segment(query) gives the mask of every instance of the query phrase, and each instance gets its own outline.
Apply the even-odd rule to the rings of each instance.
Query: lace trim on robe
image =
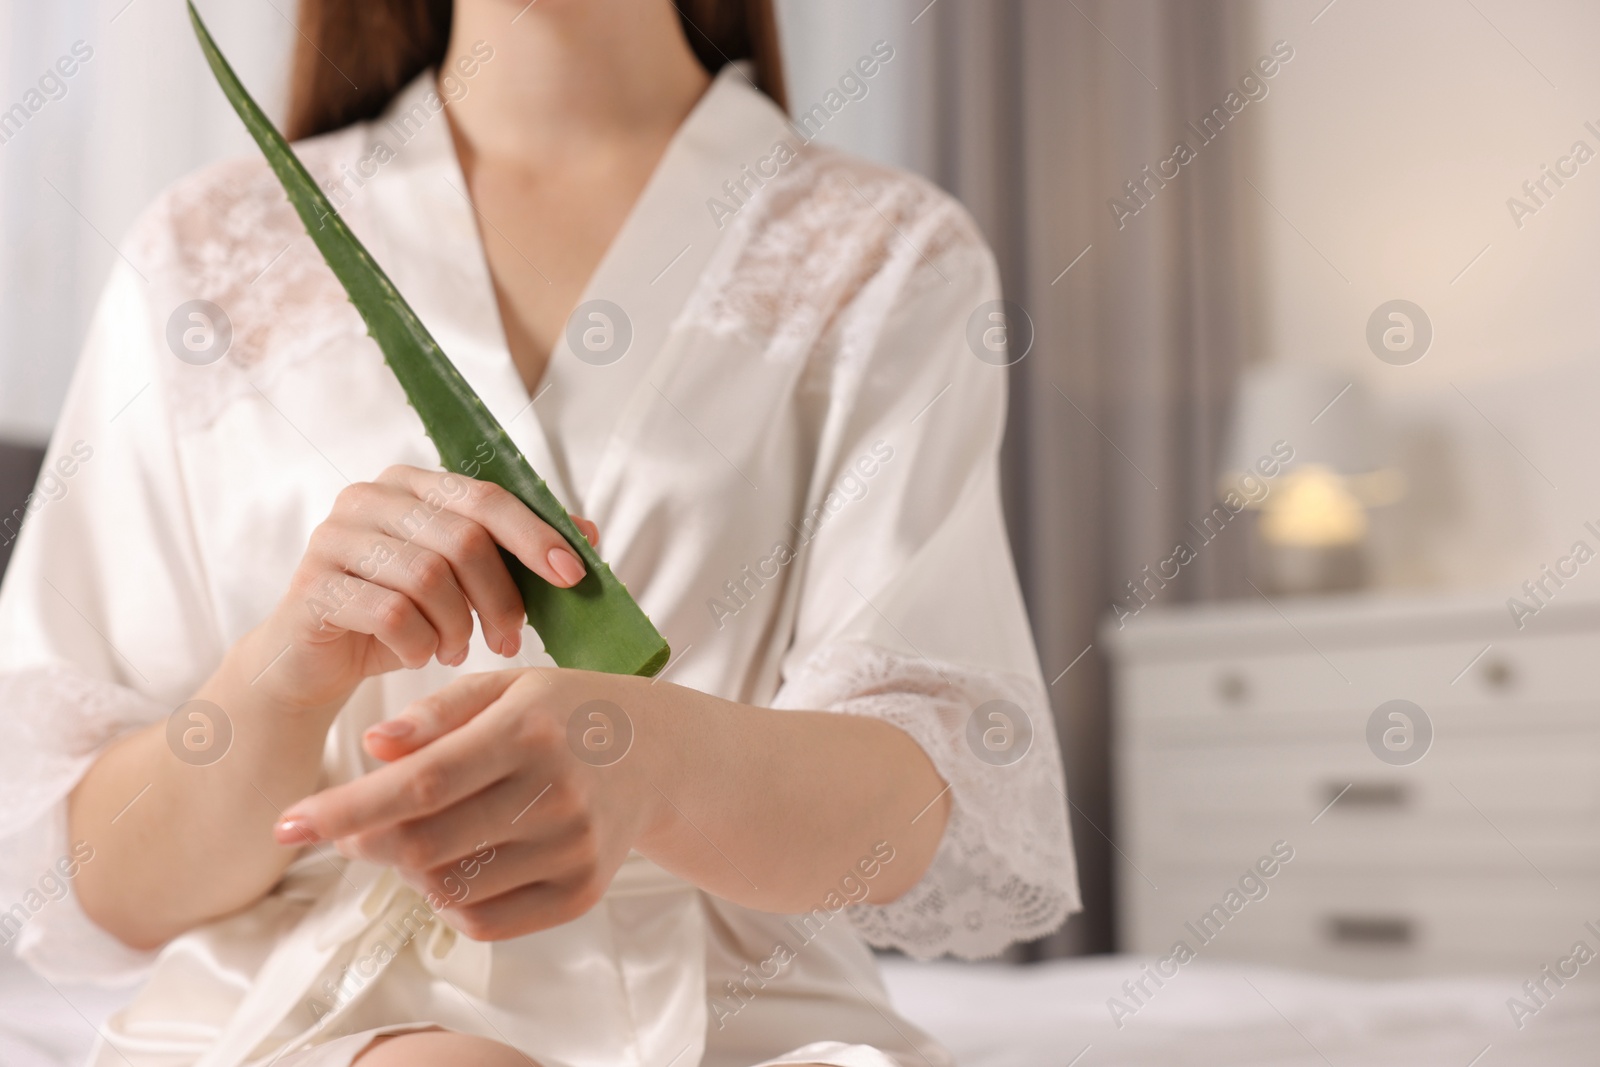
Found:
[[[869,288],[893,288],[896,264],[936,263],[950,249],[981,241],[962,210],[945,194],[922,179],[845,156],[830,149],[807,147],[773,180],[767,183],[730,224],[737,253],[711,265],[684,313],[687,320],[717,336],[735,336],[753,344],[767,359],[785,361],[804,357],[833,329],[839,332],[839,359],[846,363],[863,361],[876,341],[876,325],[856,337],[846,313]]]
[[[151,281],[152,329],[164,335],[157,340],[164,350],[169,316],[189,300],[208,300],[223,310],[233,331],[229,348],[216,362],[195,366],[174,358],[160,361],[177,431],[204,430],[232,403],[289,366],[320,353],[331,340],[364,336],[365,325],[315,246],[268,165],[259,157],[246,157],[209,166],[171,186],[141,218],[127,244],[130,258]],[[320,183],[355,158],[367,128],[360,125],[296,145],[296,152]]]
[[[972,960],[995,955],[1012,942],[1037,938],[1054,931],[1077,905],[1065,812],[1064,774],[1057,758],[1053,722],[1043,693],[1024,679],[901,655],[861,642],[838,642],[818,648],[785,683],[772,706],[793,709],[820,709],[875,717],[899,727],[917,741],[951,789],[953,805],[943,840],[925,876],[900,899],[885,905],[853,905],[849,913],[857,930],[874,946],[895,948],[921,960],[947,953]],[[1032,745],[1020,761],[1000,767],[979,759],[968,745],[968,720],[979,705],[1000,698],[1023,708],[1033,727]]]
[[[52,980],[109,983],[135,978],[156,956],[132,950],[93,923],[84,913],[59,865],[67,856],[93,863],[74,851],[68,835],[65,799],[107,744],[119,735],[160,718],[168,710],[131,690],[61,665],[0,673],[0,827],[9,857],[4,870],[20,884],[4,886],[11,922],[4,923],[8,942],[18,955]]]

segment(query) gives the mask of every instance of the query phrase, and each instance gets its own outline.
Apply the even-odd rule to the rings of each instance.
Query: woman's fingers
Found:
[[[440,915],[446,923],[473,940],[484,941],[502,940],[521,936],[567,923],[585,914],[600,900],[606,886],[583,876],[524,885],[488,899],[469,899],[463,904],[445,909]]]
[[[459,665],[469,656],[476,613],[489,651],[505,657],[519,656],[527,615],[521,592],[507,564],[514,557],[551,584],[568,588],[584,580],[586,546],[574,539],[571,545],[512,494],[495,485],[452,474],[397,465],[372,482],[355,483],[341,490],[330,516],[315,528],[288,590],[269,621],[274,640],[299,649],[295,681],[273,686],[284,701],[317,706],[344,699],[360,680],[401,667],[419,668],[435,656],[444,665]],[[581,534],[595,544],[599,533],[592,523],[578,519]]]
[[[512,842],[552,847],[570,830],[575,815],[565,807],[548,802],[549,783],[535,784],[519,775],[501,779],[459,803],[428,816],[354,834],[339,841],[341,851],[378,864],[397,867],[420,875],[442,870],[488,847],[498,848]]]
[[[459,665],[467,657],[473,632],[472,608],[462,587],[462,582],[450,560],[435,551],[412,544],[391,540],[381,544],[388,550],[383,562],[362,575],[408,597],[423,614],[438,635],[437,660],[446,665]]]
[[[465,675],[455,680],[440,690],[411,704],[395,717],[370,727],[364,734],[365,747],[376,759],[391,762],[432,742],[465,724],[500,697],[521,674],[517,670]]]
[[[403,758],[353,780],[312,795],[291,806],[273,830],[280,844],[293,845],[342,838],[434,814],[462,801],[514,772],[525,753],[492,729],[474,729],[470,723]]]
[[[480,617],[486,644],[494,653],[510,657],[517,654],[521,646],[521,632],[526,620],[526,608],[495,543],[487,529],[471,520],[442,509],[425,524],[405,531],[412,545],[438,554],[449,562],[457,587]],[[464,650],[471,635],[469,618],[467,633],[460,648]],[[415,500],[401,490],[394,490],[397,496]]]
[[[570,515],[575,524],[591,546],[597,548],[599,544],[599,531],[597,525],[588,519],[575,515]]]
[[[322,584],[338,588],[348,575],[406,596],[419,609],[439,638],[436,654],[441,663],[453,666],[466,657],[473,631],[472,611],[452,561],[422,544],[397,538],[356,518],[340,515],[323,524],[314,535],[312,549],[319,566],[329,573]],[[401,495],[396,492],[372,486],[374,496]],[[388,500],[385,504],[398,505],[398,501]],[[438,540],[438,531],[434,531],[431,539]]]
[[[378,481],[405,488],[427,505],[430,499],[441,501],[443,507],[482,526],[496,543],[514,555],[528,568],[553,584],[564,588],[577,584],[585,575],[586,569],[560,533],[545,523],[510,492],[492,483],[465,478],[455,474],[431,472],[408,466],[395,466],[384,472]]]
[[[482,620],[485,640],[491,651],[509,656],[519,652],[526,608],[490,534],[480,524],[449,511],[437,492],[420,498],[407,488],[386,482],[357,484],[344,491],[333,516],[316,531],[312,547],[324,567],[353,574],[411,596],[440,634],[439,662],[454,666],[466,657],[472,634],[471,608]],[[465,494],[466,479],[453,479],[457,495]]]
[[[512,841],[496,845],[480,845],[452,861],[429,870],[400,867],[396,869],[402,880],[427,898],[435,908],[455,908],[487,901],[525,886],[575,878],[590,870],[592,846],[574,834],[541,842]]]
[[[369,635],[390,649],[404,667],[417,668],[427,664],[440,646],[439,636],[424,614],[410,598],[404,594],[350,574],[339,574],[327,590],[318,591],[309,605],[316,617],[342,630]]]
[[[582,580],[586,569],[560,533],[534,515],[522,502],[501,487],[452,474],[398,465],[385,471],[376,482],[355,484],[342,493],[334,515],[318,532],[315,547],[327,566],[411,596],[439,636],[438,658],[447,665],[456,665],[466,656],[471,636],[470,609],[478,614],[487,646],[499,655],[515,656],[520,650],[527,609],[502,557],[502,546],[550,583],[566,588]],[[595,545],[599,529],[589,520],[574,517],[582,534]]]

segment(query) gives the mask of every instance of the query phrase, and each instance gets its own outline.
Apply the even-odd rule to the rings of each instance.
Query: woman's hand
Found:
[[[671,685],[653,686],[645,679],[569,670],[510,670],[468,676],[409,706],[400,716],[370,728],[364,742],[374,756],[392,763],[360,778],[293,804],[274,830],[282,845],[332,839],[344,854],[395,867],[406,882],[434,903],[449,901],[443,919],[474,940],[496,940],[519,936],[572,920],[595,905],[633,846],[663,819],[668,803],[652,782],[661,748],[647,725],[675,695],[712,700]]]
[[[521,596],[499,552],[502,547],[551,584],[568,588],[582,579],[586,569],[561,536],[503,487],[454,474],[395,465],[373,482],[352,484],[340,493],[330,516],[314,531],[287,593],[271,617],[249,637],[263,668],[258,684],[282,704],[306,709],[339,705],[363,678],[402,667],[417,668],[434,658],[447,665],[458,665],[466,658],[476,612],[489,650],[508,658],[519,654],[525,613]],[[587,538],[595,541],[594,525],[576,519]]]
[[[783,913],[892,901],[918,881],[938,848],[951,807],[950,790],[916,741],[895,725],[864,715],[773,709],[738,703],[663,681],[562,669],[529,669],[465,676],[366,732],[365,748],[388,765],[290,805],[273,831],[281,846],[333,841],[344,854],[392,867],[457,929],[476,940],[518,937],[576,919],[598,902],[631,849],[706,892],[753,909]]]

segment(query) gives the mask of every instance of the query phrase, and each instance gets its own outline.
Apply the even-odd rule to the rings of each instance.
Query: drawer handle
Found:
[[[1327,783],[1324,787],[1324,801],[1333,810],[1344,808],[1385,809],[1400,809],[1406,807],[1410,800],[1410,791],[1406,784],[1401,782],[1356,782],[1352,783]]]
[[[1493,658],[1486,661],[1482,668],[1482,676],[1486,684],[1491,690],[1504,691],[1511,689],[1516,681],[1516,673],[1510,662],[1501,658]]]
[[[1411,945],[1415,939],[1415,925],[1411,919],[1403,917],[1361,916],[1331,916],[1325,922],[1325,933],[1329,940],[1340,945],[1367,947],[1403,947]]]
[[[1249,696],[1249,687],[1244,675],[1234,671],[1230,671],[1218,677],[1216,681],[1216,689],[1218,694],[1225,703],[1236,705],[1245,703]]]

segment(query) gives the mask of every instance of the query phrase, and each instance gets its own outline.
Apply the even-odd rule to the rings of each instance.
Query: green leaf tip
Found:
[[[222,90],[263,153],[311,237],[366,324],[448,470],[496,483],[520,498],[540,518],[560,532],[588,572],[577,585],[566,589],[551,586],[502,549],[502,554],[523,598],[529,620],[558,666],[612,673],[653,676],[668,662],[671,648],[581,533],[565,509],[539,477],[370,254],[345,223],[282,136],[240,82],[190,0],[187,7],[199,44]]]

